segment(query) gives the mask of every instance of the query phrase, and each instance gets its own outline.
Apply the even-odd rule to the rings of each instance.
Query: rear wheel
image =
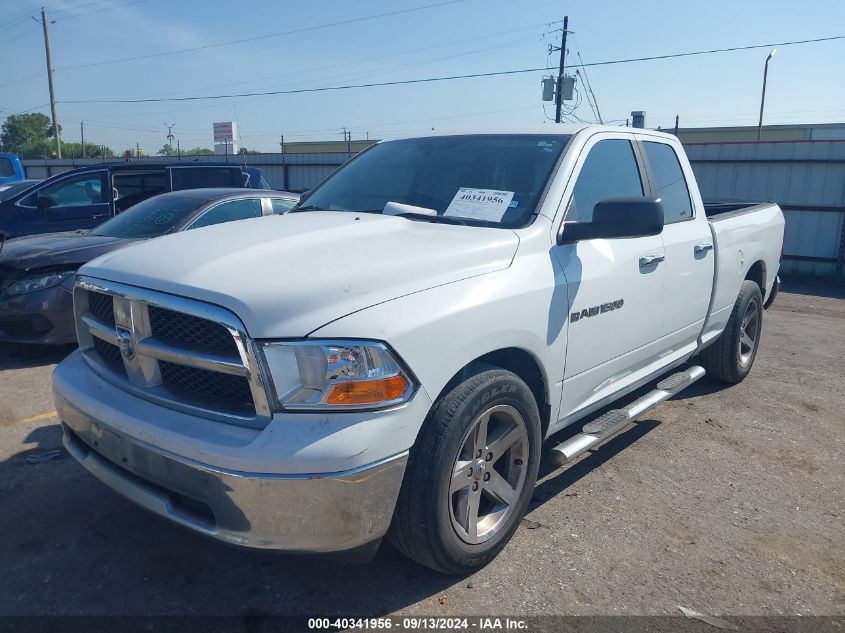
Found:
[[[701,352],[700,357],[702,365],[710,376],[723,382],[738,383],[746,377],[752,367],[759,345],[762,329],[763,303],[761,291],[756,283],[746,280],[742,285],[731,315],[725,329],[715,342]]]
[[[541,433],[538,407],[528,386],[512,372],[480,365],[476,373],[452,389],[434,405],[412,450],[390,533],[391,540],[405,555],[426,566],[450,574],[467,573],[488,563],[506,545],[527,509],[538,473]]]

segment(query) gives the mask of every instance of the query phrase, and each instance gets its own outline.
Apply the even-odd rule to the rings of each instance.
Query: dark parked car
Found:
[[[170,164],[136,163],[107,163],[79,168],[50,177],[33,188],[27,189],[0,202],[0,233],[8,238],[34,234],[92,228],[141,201],[164,192],[209,187],[228,187],[262,189],[261,169],[250,168],[246,171],[236,164],[188,162]]]
[[[74,273],[83,264],[99,256],[144,240],[171,233],[237,220],[284,213],[293,207],[299,199],[298,194],[268,190],[225,189],[196,189],[162,194],[141,202],[95,229],[21,237],[6,241],[0,252],[0,342],[63,344],[75,342],[72,294]]]

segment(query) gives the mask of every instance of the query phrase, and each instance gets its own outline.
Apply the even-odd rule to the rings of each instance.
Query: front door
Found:
[[[60,179],[40,187],[17,204],[19,220],[14,228],[14,235],[24,235],[92,228],[109,218],[111,211],[111,198],[108,186],[107,170],[86,172]],[[50,202],[49,206],[39,206],[39,200]]]
[[[585,240],[555,247],[555,253],[567,282],[569,305],[569,325],[560,418],[571,417],[636,379],[657,358],[661,330],[660,309],[664,283],[663,244],[660,236],[634,238]],[[629,135],[602,133],[590,138],[575,166],[575,181],[568,193],[565,222],[591,222],[593,206],[600,200],[611,197],[643,196],[646,190],[641,174],[639,162]]]

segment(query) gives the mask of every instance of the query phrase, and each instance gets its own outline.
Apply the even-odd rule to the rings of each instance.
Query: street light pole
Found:
[[[763,115],[766,91],[768,64],[775,54],[777,49],[774,47],[767,57],[765,62],[763,79],[760,110],[757,132],[757,142],[760,142],[762,129]]]

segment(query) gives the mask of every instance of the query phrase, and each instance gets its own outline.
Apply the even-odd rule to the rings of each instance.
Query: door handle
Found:
[[[696,243],[694,247],[694,253],[697,255],[705,253],[713,249],[713,243]]]
[[[639,258],[639,268],[645,268],[656,265],[661,262],[665,260],[665,255],[647,255]]]

